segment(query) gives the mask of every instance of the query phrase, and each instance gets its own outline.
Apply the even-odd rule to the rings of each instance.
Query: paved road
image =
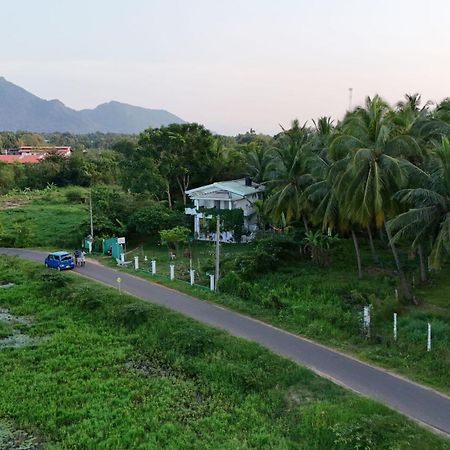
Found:
[[[127,292],[150,302],[164,306],[209,325],[225,330],[233,335],[255,341],[277,353],[311,369],[317,373],[364,395],[380,401],[402,413],[445,433],[450,435],[450,398],[434,391],[364,363],[328,348],[227,309],[189,296],[145,280],[120,272],[122,289]],[[75,270],[81,274],[98,281],[117,287],[118,271],[96,264],[89,264]],[[21,249],[12,249],[0,248],[0,253],[15,255],[42,262],[45,256],[43,252]]]

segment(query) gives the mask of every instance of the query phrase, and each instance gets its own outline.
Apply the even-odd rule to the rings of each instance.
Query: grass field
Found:
[[[25,192],[8,195],[0,197],[0,224],[3,230],[0,240],[0,244],[22,247],[58,248],[63,247],[73,249],[79,247],[87,229],[85,225],[88,221],[88,212],[87,205],[78,201],[69,201],[66,195],[74,189],[51,189],[29,193]]]
[[[232,337],[160,308],[120,294],[116,291],[67,273],[61,274],[15,258],[1,257],[0,262],[0,282],[15,282],[15,287],[0,290],[0,307],[19,318],[27,317],[27,322],[11,325],[34,339],[34,344],[17,348],[0,348],[0,449],[15,441],[16,448],[77,449],[186,449],[357,449],[450,449],[449,442],[379,404],[353,394],[288,361],[274,355],[255,344]]]

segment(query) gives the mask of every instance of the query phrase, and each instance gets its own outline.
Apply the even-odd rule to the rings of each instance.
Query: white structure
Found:
[[[262,194],[264,190],[264,186],[253,182],[248,176],[247,178],[214,183],[204,186],[186,191],[186,193],[193,202],[195,207],[185,209],[185,213],[194,216],[194,232],[197,239],[204,240],[215,240],[214,233],[208,233],[202,230],[201,223],[203,219],[207,220],[213,217],[202,213],[202,208],[216,208],[220,210],[242,209],[244,217],[244,229],[250,233],[256,231],[257,227],[257,223],[256,210],[253,205],[255,201],[262,198]],[[233,233],[229,231],[224,231],[221,235],[220,240],[224,242],[234,242]]]

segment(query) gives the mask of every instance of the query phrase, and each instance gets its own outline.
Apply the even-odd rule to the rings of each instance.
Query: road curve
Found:
[[[206,324],[225,330],[231,334],[254,341],[277,353],[311,369],[317,373],[359,393],[379,401],[404,414],[450,436],[450,398],[433,390],[410,381],[303,338],[243,315],[134,276],[120,271],[121,286],[124,291],[150,302],[169,308]],[[85,267],[75,269],[79,273],[92,279],[117,288],[118,271],[101,265],[88,263]],[[39,251],[20,249],[0,248],[0,253],[19,256],[42,263],[46,253]]]

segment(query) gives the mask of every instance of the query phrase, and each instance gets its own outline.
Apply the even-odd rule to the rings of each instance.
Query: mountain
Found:
[[[103,132],[126,133],[132,134],[137,133],[148,127],[157,127],[174,123],[186,123],[182,119],[165,110],[149,109],[130,105],[114,101],[102,104],[93,109],[86,109],[79,111],[67,107],[60,100],[45,100],[8,81],[0,76],[0,131],[13,131],[22,130],[38,132],[68,132],[81,134],[99,131]]]
[[[162,125],[168,125],[172,123],[184,123],[184,121],[170,112],[164,110],[148,109],[114,101],[99,105],[94,109],[84,109],[79,112],[83,118],[92,123],[95,123],[99,131],[105,132],[110,131],[125,133],[137,133],[148,127],[158,127]]]

